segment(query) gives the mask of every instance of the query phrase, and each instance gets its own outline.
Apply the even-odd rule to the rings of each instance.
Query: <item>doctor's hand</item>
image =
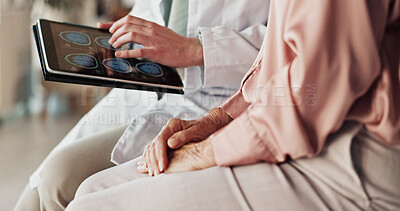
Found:
[[[147,58],[167,66],[176,67],[203,66],[203,49],[200,41],[196,38],[190,38],[179,35],[170,29],[152,22],[147,21],[140,18],[129,15],[115,22],[103,23],[98,23],[98,27],[100,28],[109,30],[113,34],[109,41],[109,43],[113,45],[114,48],[119,48],[125,44],[133,42],[144,46],[144,49],[122,50],[118,50],[116,53],[116,57],[125,58]]]
[[[171,119],[156,138],[146,146],[144,152],[142,160],[138,164],[138,171],[141,173],[147,173],[151,176],[161,174],[168,166],[168,151],[174,153],[169,149],[185,148],[186,144],[190,142],[196,142],[205,140],[212,134],[229,123],[233,119],[220,108],[214,108],[201,118],[197,120],[188,121],[177,119]]]

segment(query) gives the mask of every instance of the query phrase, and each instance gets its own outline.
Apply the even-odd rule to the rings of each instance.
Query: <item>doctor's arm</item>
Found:
[[[256,56],[261,46],[263,37],[266,31],[266,26],[262,24],[258,25],[254,25],[239,31],[234,30],[228,27],[221,26],[210,28],[202,27],[198,28],[203,45],[197,38],[185,37],[178,34],[166,27],[157,24],[134,16],[129,15],[115,22],[103,23],[99,23],[97,27],[109,30],[113,35],[110,40],[110,44],[117,48],[127,43],[133,42],[144,45],[143,49],[124,50],[118,51],[115,56],[123,58],[135,57],[144,58],[148,58],[165,65],[175,67],[204,66],[205,76],[204,81],[205,87],[222,86],[230,85],[236,87],[245,73],[250,67]]]

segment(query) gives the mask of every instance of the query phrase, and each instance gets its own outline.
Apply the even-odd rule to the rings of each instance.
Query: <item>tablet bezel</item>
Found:
[[[109,81],[126,83],[136,85],[152,86],[162,88],[172,89],[179,90],[183,90],[183,84],[181,80],[181,86],[176,86],[170,85],[145,82],[136,81],[105,77],[80,74],[61,71],[58,62],[57,54],[51,29],[50,23],[73,25],[78,27],[87,28],[92,30],[96,30],[105,31],[97,28],[79,25],[68,23],[64,23],[43,19],[39,19],[37,22],[39,39],[45,65],[46,68],[49,73],[83,78]],[[48,38],[50,41],[46,42],[44,37]]]

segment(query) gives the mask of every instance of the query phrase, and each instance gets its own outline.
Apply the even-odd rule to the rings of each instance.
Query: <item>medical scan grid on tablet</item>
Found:
[[[55,44],[55,50],[57,55],[59,68],[63,71],[67,72],[120,79],[161,84],[169,84],[174,85],[175,81],[170,72],[166,67],[146,60],[132,58],[128,59],[116,58],[114,53],[118,50],[127,49],[127,45],[117,49],[108,43],[111,35],[106,32],[94,29],[78,28],[73,25],[68,25],[53,23],[51,25],[51,31]]]

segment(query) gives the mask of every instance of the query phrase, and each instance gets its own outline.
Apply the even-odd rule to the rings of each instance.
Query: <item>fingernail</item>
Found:
[[[142,164],[141,164],[137,166],[137,169],[141,170],[139,169],[144,169],[146,167]]]
[[[149,166],[148,174],[151,178],[152,175],[152,170]]]
[[[159,168],[160,172],[163,172],[164,168],[163,170],[163,166],[161,162],[159,162]]]
[[[175,139],[170,139],[169,142],[170,147],[174,147],[175,145]]]
[[[121,56],[121,52],[118,51],[115,53],[116,57],[120,57]]]

